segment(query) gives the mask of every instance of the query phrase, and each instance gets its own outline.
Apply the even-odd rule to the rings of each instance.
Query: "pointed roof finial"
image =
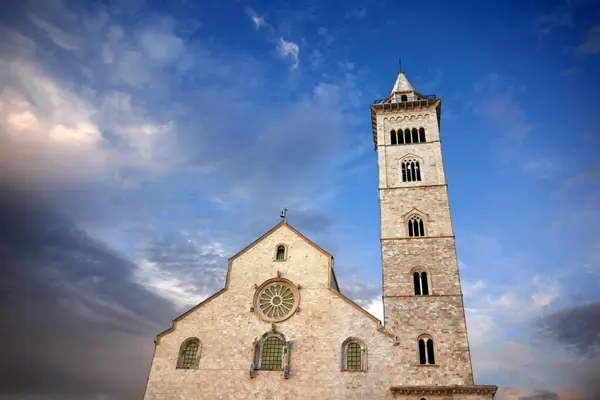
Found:
[[[415,91],[414,87],[412,85],[408,80],[403,70],[400,70],[392,90],[391,93],[392,94],[396,92],[400,92]]]
[[[285,221],[286,221],[287,212],[288,210],[287,208],[283,208],[281,212],[280,216],[284,222]]]

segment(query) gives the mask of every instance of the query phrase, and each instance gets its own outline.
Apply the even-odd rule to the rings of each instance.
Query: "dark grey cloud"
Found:
[[[582,357],[595,357],[600,356],[600,302],[595,302],[587,304],[574,306],[560,310],[542,318],[538,323],[538,327],[541,333],[546,339],[550,339],[572,350]]]
[[[550,391],[546,390],[537,390],[534,394],[525,396],[521,396],[520,395],[519,400],[559,400],[559,395],[555,392]]]
[[[144,386],[152,353],[152,339],[176,314],[172,305],[132,281],[135,264],[77,228],[74,224],[35,199],[3,187],[0,203],[0,258],[2,262],[0,273],[0,317],[3,322],[0,339],[4,345],[0,347],[1,366],[0,395],[44,394],[53,399],[63,399],[69,396],[82,398],[104,393],[115,399],[139,397]]]

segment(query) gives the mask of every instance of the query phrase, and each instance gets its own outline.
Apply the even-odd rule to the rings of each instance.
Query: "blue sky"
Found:
[[[287,206],[290,223],[333,254],[342,291],[377,316],[381,314],[381,269],[376,157],[371,136],[369,104],[388,95],[400,66],[418,91],[443,97],[442,140],[476,382],[500,385],[499,399],[589,399],[599,390],[600,250],[600,162],[600,118],[594,96],[600,89],[600,2],[593,0],[566,1],[442,2],[367,1],[293,2],[245,1],[210,2],[122,0],[100,1],[10,1],[0,19],[0,187],[2,191],[0,248],[6,256],[0,286],[7,295],[0,302],[0,309],[12,326],[6,336],[16,349],[27,341],[39,341],[40,349],[72,347],[73,354],[98,351],[94,367],[60,360],[60,354],[40,352],[39,366],[56,371],[51,380],[40,368],[39,378],[27,382],[19,366],[5,372],[11,382],[0,385],[0,394],[26,393],[51,397],[73,389],[92,398],[134,396],[143,389],[154,335],[169,326],[171,319],[223,287],[227,259],[279,221],[279,210]],[[40,337],[34,328],[42,321],[52,321],[53,331]],[[125,375],[114,375],[111,364],[130,365]],[[18,359],[17,353],[3,349],[2,357]],[[109,345],[116,349],[109,354],[97,350]]]

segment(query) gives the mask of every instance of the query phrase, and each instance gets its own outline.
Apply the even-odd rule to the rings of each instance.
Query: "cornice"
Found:
[[[487,385],[467,385],[463,386],[456,385],[452,386],[397,386],[389,388],[393,394],[410,395],[443,395],[466,394],[495,395],[498,388],[497,386]]]

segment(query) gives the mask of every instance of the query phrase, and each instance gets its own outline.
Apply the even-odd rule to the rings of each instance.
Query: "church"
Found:
[[[423,400],[492,400],[498,387],[474,384],[464,309],[440,138],[441,98],[418,93],[401,70],[388,97],[370,105],[374,145],[378,160],[384,320],[380,321],[344,295],[336,280],[332,255],[288,224],[283,210],[281,222],[229,259],[225,287],[174,320],[171,328],[157,335],[144,400],[251,399],[292,400],[374,399]]]

